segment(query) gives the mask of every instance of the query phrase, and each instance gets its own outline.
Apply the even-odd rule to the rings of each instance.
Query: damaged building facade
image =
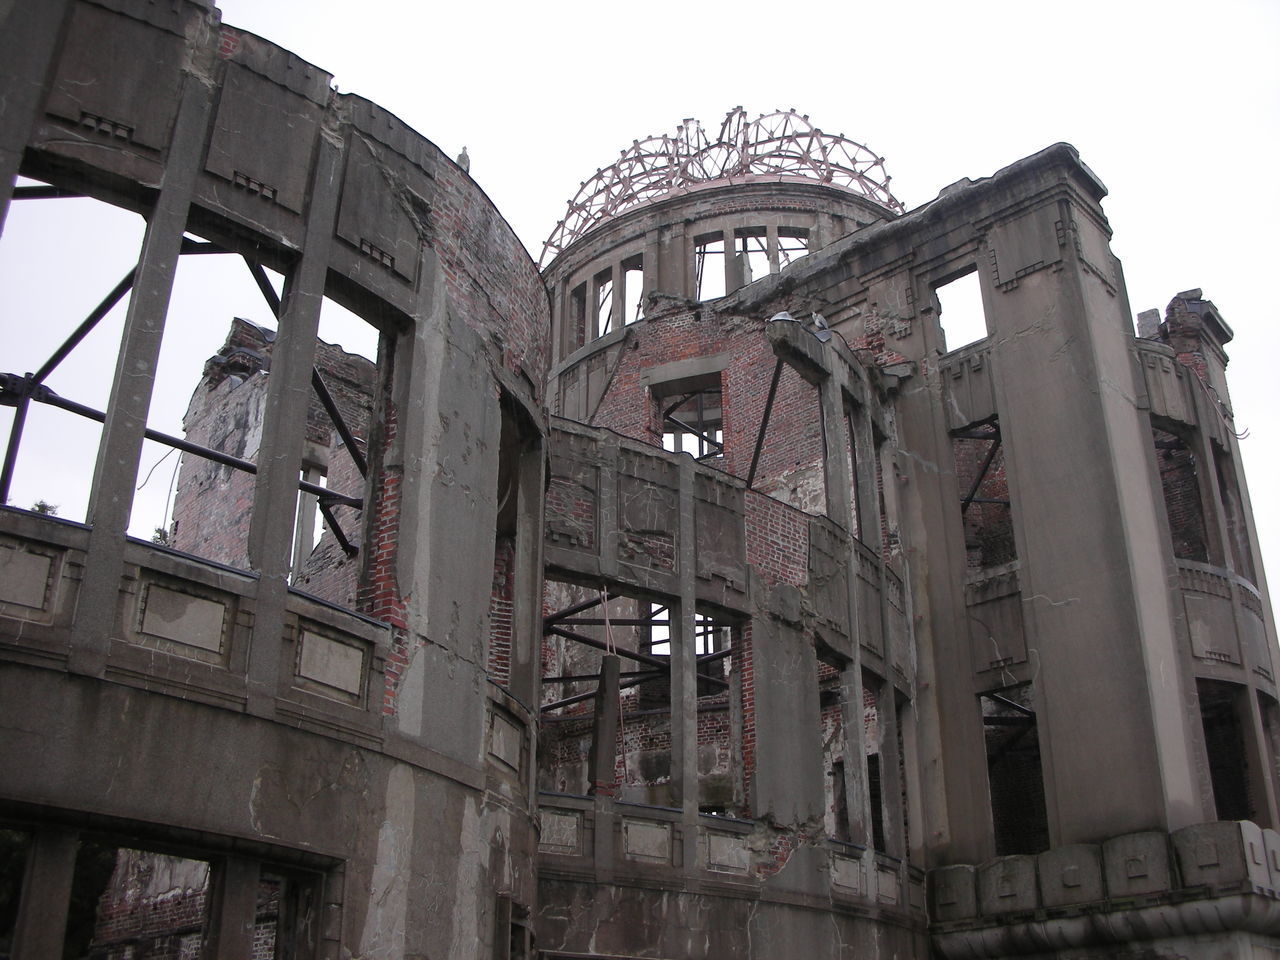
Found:
[[[16,412],[0,484],[7,498],[28,407],[45,403],[103,422],[86,523],[0,508],[0,953],[24,960],[67,957],[458,958],[1270,957],[1280,955],[1280,837],[1275,633],[1225,377],[1230,327],[1199,289],[1133,321],[1095,175],[1062,143],[905,212],[875,154],[792,113],[727,116],[717,133],[689,120],[673,134],[639,142],[581,188],[537,266],[478,186],[433,144],[373,103],[331,90],[331,76],[192,0],[53,0],[14,7],[1,34],[0,152],[6,203],[84,194],[145,216],[109,404],[99,413],[43,384],[85,329],[34,374],[5,373],[0,398]],[[179,258],[203,253],[240,255],[263,289],[265,325],[237,319],[195,385],[180,438],[147,426],[161,338],[184,324],[167,309]],[[183,451],[167,544],[126,536],[144,441]],[[361,359],[317,338],[324,297],[378,329],[377,358]],[[986,332],[971,343],[947,343],[949,290],[976,277]]]

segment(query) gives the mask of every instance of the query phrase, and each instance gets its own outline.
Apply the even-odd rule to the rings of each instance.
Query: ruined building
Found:
[[[0,160],[5,204],[77,193],[143,213],[148,227],[135,273],[108,408],[97,412],[43,383],[94,317],[34,374],[4,373],[0,399],[16,411],[0,486],[7,497],[29,407],[45,403],[103,422],[86,523],[0,508],[0,954],[18,958],[668,958],[1274,957],[1280,955],[1276,639],[1225,380],[1230,327],[1198,289],[1133,320],[1094,173],[1063,143],[903,211],[875,154],[792,113],[728,116],[717,132],[689,120],[673,134],[639,142],[582,186],[537,266],[467,172],[375,103],[331,90],[329,75],[192,0],[51,0],[10,6],[0,38]],[[238,320],[193,386],[183,437],[148,427],[157,358],[179,258],[221,252],[243,256],[264,290],[263,323]],[[167,545],[125,536],[144,440],[183,450]],[[316,337],[324,297],[377,327],[378,355],[366,361]],[[986,333],[948,344],[950,291],[976,282]],[[263,269],[285,276],[278,298]]]

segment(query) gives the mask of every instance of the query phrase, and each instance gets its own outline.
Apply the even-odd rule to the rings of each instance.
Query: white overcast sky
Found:
[[[792,3],[416,3],[387,0],[222,0],[223,21],[259,34],[334,74],[338,89],[363,95],[395,113],[452,156],[468,147],[472,173],[535,256],[580,183],[639,137],[671,130],[684,117],[699,118],[713,133],[727,110],[741,103],[752,114],[795,106],[823,129],[864,143],[885,158],[894,192],[911,210],[960,177],[981,178],[1056,141],[1070,141],[1112,192],[1105,202],[1134,311],[1164,307],[1176,292],[1200,286],[1235,330],[1229,374],[1254,509],[1270,572],[1280,571],[1280,426],[1276,419],[1280,390],[1274,351],[1280,139],[1280,3],[1275,0],[1200,2],[933,2],[898,0]],[[7,292],[5,370],[31,370],[122,274],[136,252],[136,239],[103,243],[94,234],[135,237],[111,224],[50,229],[46,202],[16,204],[0,249],[0,283]],[[230,312],[266,321],[266,312],[242,279],[221,279],[229,268],[209,262],[183,267],[175,309],[198,335],[167,338],[153,425],[175,432],[201,363],[221,341]],[[88,453],[21,462],[15,503],[46,490],[55,502],[63,475],[83,470]],[[114,346],[106,328],[77,368],[71,361],[49,383],[61,392],[93,404],[105,397],[91,371]],[[34,262],[41,238],[65,265],[80,243],[79,265],[52,278]],[[38,428],[76,448],[66,416]],[[147,487],[168,487],[171,457]],[[147,449],[142,473],[164,452]]]

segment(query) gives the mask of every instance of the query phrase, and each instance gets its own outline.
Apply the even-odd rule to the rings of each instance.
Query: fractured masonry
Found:
[[[234,319],[223,347],[206,364],[203,377],[193,394],[182,424],[188,440],[252,462],[258,462],[275,334],[240,317]],[[181,463],[168,542],[173,548],[234,567],[248,567],[248,533],[254,493],[253,475],[184,452]],[[294,558],[294,585],[318,597],[347,606],[355,606],[357,563],[347,557],[327,523],[313,543],[312,531],[322,522],[312,496],[300,493],[297,523],[307,526],[296,543],[301,555]],[[353,436],[363,446],[367,445],[377,366],[372,361],[322,341],[317,344],[316,368]],[[307,413],[302,478],[340,492],[362,491],[365,482],[320,400],[313,395]],[[362,512],[340,505],[334,511],[348,538],[358,541],[362,535]]]
[[[0,508],[0,851],[21,901],[0,904],[0,951],[38,960],[143,946],[162,956],[505,959],[865,957],[1250,958],[1280,951],[1276,640],[1224,374],[1230,330],[1202,291],[1186,291],[1128,335],[1129,306],[1101,204],[1106,190],[1069,145],[1058,144],[908,212],[891,196],[879,156],[789,110],[638,140],[575,196],[538,269],[468,173],[378,105],[333,90],[329,74],[189,1],[61,0],[13,7],[0,34],[0,75],[12,97],[0,122],[0,165],[64,190],[144,210],[149,224],[98,458],[88,526]],[[237,320],[191,398],[188,438],[260,466],[255,476],[185,456],[170,550],[127,539],[125,529],[161,333],[182,328],[165,306],[186,231],[287,277],[278,335]],[[981,289],[988,337],[950,352],[937,289],[972,273]],[[315,339],[324,296],[378,326],[378,366]],[[355,559],[327,532],[317,542],[299,486],[319,479],[364,505],[336,509]],[[369,461],[362,480],[311,396],[311,368],[320,369]],[[5,402],[44,402],[23,377],[4,379]]]

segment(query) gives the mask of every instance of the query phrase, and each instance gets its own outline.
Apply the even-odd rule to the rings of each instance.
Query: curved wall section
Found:
[[[102,435],[86,525],[0,509],[0,769],[0,827],[31,870],[19,913],[15,956],[56,956],[81,933],[100,946],[151,935],[126,924],[164,901],[184,915],[183,947],[226,958],[273,946],[277,957],[487,956],[530,945],[536,835],[531,795],[545,424],[540,403],[549,319],[545,289],[523,246],[478,186],[436,147],[376,104],[331,90],[329,74],[261,38],[225,24],[207,3],[75,0],[23,6],[7,15],[0,58],[9,99],[0,126],[5,211],[17,173],[49,183],[24,196],[86,195],[141,212],[147,221]],[[286,278],[264,380],[256,458],[214,460],[245,478],[246,569],[235,569],[125,537],[163,334],[181,335],[184,317],[166,315],[179,257],[194,248],[187,231]],[[354,441],[365,455],[363,488],[344,496],[344,548],[358,571],[354,608],[338,607],[290,588],[290,560],[324,296],[340,302],[381,332],[369,434]],[[5,376],[4,401],[23,408],[50,398],[37,377]],[[208,878],[176,892],[156,886],[168,875]],[[113,903],[122,917],[83,915],[86,903]],[[489,647],[502,608],[501,671]],[[154,880],[129,886],[138,868]]]

